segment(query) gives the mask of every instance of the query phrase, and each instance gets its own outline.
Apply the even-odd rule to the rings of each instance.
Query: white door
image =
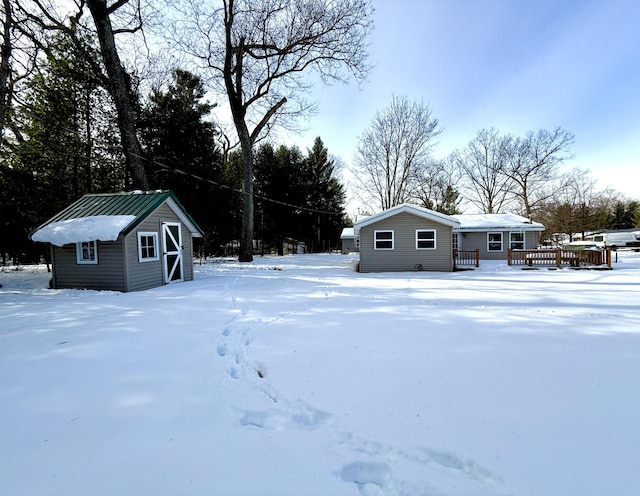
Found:
[[[182,245],[181,232],[181,223],[176,223],[167,222],[162,224],[163,242],[164,247],[163,258],[164,282],[167,283],[182,281],[183,277]]]

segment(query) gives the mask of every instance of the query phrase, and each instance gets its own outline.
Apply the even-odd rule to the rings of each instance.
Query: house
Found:
[[[193,280],[193,238],[202,236],[201,230],[171,191],[135,191],[111,194],[87,194],[57,214],[35,230],[31,235],[31,240],[51,243],[52,279],[52,288],[67,288],[113,290],[124,292],[142,290],[174,282]]]
[[[345,227],[342,231],[340,236],[341,242],[341,254],[347,254],[353,252],[357,252],[358,248],[356,244],[356,239],[354,231],[354,228]]]
[[[362,219],[354,224],[355,236],[359,239],[360,257],[359,272],[402,271],[427,270],[432,271],[453,271],[454,267],[452,239],[452,233],[460,226],[460,222],[453,217],[420,207],[408,204],[403,204]]]
[[[479,250],[479,259],[484,260],[507,260],[508,249],[537,249],[539,245],[539,236],[545,229],[544,225],[515,214],[465,214],[450,216],[460,223],[460,227],[453,231],[457,234],[457,239],[454,238],[454,247],[460,250]]]
[[[477,252],[479,260],[507,260],[509,249],[537,249],[539,245],[539,236],[545,229],[544,225],[515,214],[481,214],[447,215],[410,204],[403,204],[362,219],[354,225],[355,244],[360,248],[360,272],[425,270],[442,271],[452,271],[455,267],[453,251],[468,251]]]

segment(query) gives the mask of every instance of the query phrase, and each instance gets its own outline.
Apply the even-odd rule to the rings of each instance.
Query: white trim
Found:
[[[180,223],[174,222],[162,222],[163,256],[163,271],[165,284],[182,281],[184,276],[183,266],[182,231],[182,227]],[[177,248],[177,250],[168,251],[168,244],[167,239],[168,237]],[[168,227],[178,227],[178,239],[175,238]],[[171,267],[169,267],[169,256],[175,256],[176,258]],[[174,278],[176,269],[179,269],[179,273],[177,278]]]
[[[373,237],[373,246],[374,250],[379,251],[393,251],[395,246],[395,235],[394,230],[388,229],[383,229],[381,230],[374,230]],[[383,239],[377,240],[377,233],[391,233],[391,239]],[[391,241],[391,248],[378,248],[377,243],[378,241],[382,242],[386,242]]]
[[[158,261],[160,258],[159,252],[160,248],[158,241],[158,232],[150,232],[138,231],[137,234],[138,258],[139,263]],[[153,237],[153,248],[155,253],[155,257],[143,257],[141,238],[144,237]]]
[[[523,231],[513,231],[509,232],[509,249],[526,249],[526,233]],[[518,234],[522,235],[522,239],[521,244],[522,242],[522,248],[513,248],[512,245],[515,241],[512,241],[512,235],[515,235],[513,234]],[[516,243],[520,243],[520,241],[516,241]]]
[[[97,241],[88,241],[84,242],[76,242],[76,260],[77,264],[82,265],[98,265],[98,258]],[[88,249],[93,251],[94,259],[86,259],[83,257],[84,253],[83,249],[83,245],[88,245],[90,244],[92,245]]]
[[[415,232],[416,250],[437,250],[437,233],[435,229],[416,229]],[[433,239],[419,239],[418,234],[424,232],[428,232],[433,233]],[[423,248],[419,247],[419,241],[433,241],[433,247],[427,247]]]
[[[489,231],[491,232],[487,232],[487,252],[490,253],[500,253],[504,251],[504,235],[502,231]],[[500,250],[492,250],[490,249],[490,245],[492,242],[490,242],[490,236],[496,234],[500,236]],[[492,243],[497,243],[497,241],[492,241],[494,242]]]
[[[182,222],[185,226],[187,230],[191,233],[192,237],[202,237],[199,231],[194,225],[188,218],[182,210],[171,197],[166,198],[166,203],[169,207],[174,213]]]
[[[414,205],[407,204],[403,204],[365,218],[357,222],[354,226],[354,230],[357,235],[360,229],[374,223],[388,218],[401,213],[409,213],[424,219],[427,219],[453,228],[457,228],[460,226],[460,222],[451,216],[447,215]]]

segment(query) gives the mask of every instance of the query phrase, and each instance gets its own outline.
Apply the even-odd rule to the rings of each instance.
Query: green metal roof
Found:
[[[186,221],[191,224],[189,228],[194,236],[202,236],[202,231],[195,221],[189,214],[173,193],[167,190],[159,190],[155,191],[139,191],[101,194],[87,194],[61,211],[36,229],[35,232],[51,223],[84,217],[101,216],[132,215],[137,217],[121,231],[125,236],[146,218],[150,214],[167,200],[171,208],[173,202],[179,210],[176,214],[182,213]]]

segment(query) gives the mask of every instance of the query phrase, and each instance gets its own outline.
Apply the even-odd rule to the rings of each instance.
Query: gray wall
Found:
[[[416,265],[422,265],[422,270],[435,271],[453,271],[452,244],[452,228],[408,213],[403,212],[360,229],[360,272],[402,271],[416,271]],[[416,229],[436,229],[436,250],[416,250]],[[374,250],[374,230],[394,230],[394,250]]]
[[[69,288],[126,291],[126,287],[124,275],[123,252],[123,244],[121,239],[111,242],[97,242],[97,249],[98,264],[77,264],[76,251],[76,244],[71,244],[60,247],[54,246],[52,250],[53,264],[53,282],[55,288]]]
[[[127,236],[125,241],[126,263],[128,286],[128,291],[137,291],[163,285],[162,252],[163,244],[161,226],[162,222],[180,222],[178,218],[167,205],[163,204],[151,214],[131,232]],[[137,232],[158,232],[160,261],[138,262]],[[183,281],[193,280],[193,248],[191,234],[181,222],[182,230],[183,262]]]
[[[356,252],[359,250],[356,246],[355,239],[353,238],[342,238],[341,241],[341,250],[342,254],[347,254],[352,252]]]
[[[510,232],[520,232],[518,231],[500,231],[493,230],[484,232],[473,232],[461,233],[459,237],[459,250],[472,250],[479,249],[480,260],[507,260],[509,244],[509,236]],[[502,232],[503,240],[503,250],[500,252],[489,252],[487,249],[488,245],[487,238],[487,232]],[[538,232],[534,231],[525,232],[525,249],[534,249],[538,248]]]

